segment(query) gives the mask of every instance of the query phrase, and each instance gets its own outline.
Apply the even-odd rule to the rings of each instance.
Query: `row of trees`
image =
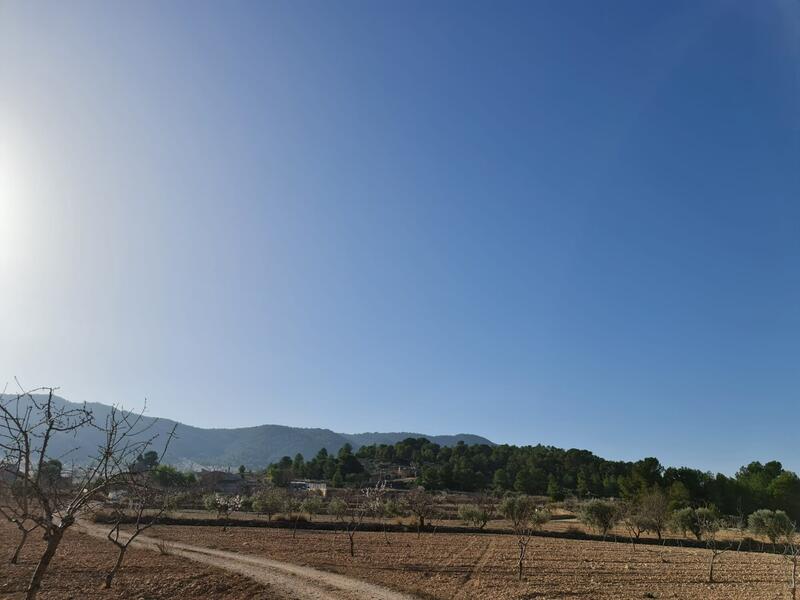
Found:
[[[583,522],[605,538],[617,525],[623,525],[628,532],[633,548],[642,533],[650,531],[660,538],[667,528],[684,536],[690,533],[699,541],[703,541],[709,551],[708,582],[714,584],[714,567],[719,556],[730,550],[740,550],[744,534],[749,533],[769,540],[775,550],[782,548],[784,557],[791,562],[790,589],[794,599],[797,587],[798,545],[796,541],[796,526],[787,513],[780,510],[761,509],[753,512],[746,519],[739,517],[734,523],[722,516],[714,507],[686,507],[671,511],[666,498],[661,491],[656,488],[632,502],[620,503],[597,499],[586,502],[581,508],[580,517]],[[721,542],[718,538],[719,531],[727,527],[738,529],[741,535],[737,545],[733,541]]]
[[[692,534],[709,549],[708,582],[714,583],[714,569],[718,559],[724,552],[741,549],[741,538],[737,547],[733,541],[721,541],[717,534],[725,527],[738,528],[742,535],[749,533],[769,540],[775,550],[782,544],[785,558],[792,564],[790,590],[795,593],[800,548],[795,541],[795,524],[784,511],[765,509],[752,512],[747,519],[731,521],[722,517],[714,507],[686,507],[673,510],[666,495],[657,486],[626,502],[597,499],[588,500],[579,507],[580,520],[604,538],[619,526],[624,527],[634,549],[643,532],[651,532],[661,539],[667,530],[685,535]],[[355,553],[355,535],[366,517],[376,518],[385,524],[386,518],[411,514],[416,518],[418,536],[436,515],[446,496],[415,488],[398,500],[388,495],[384,483],[350,490],[343,496],[336,496],[326,504],[320,496],[312,494],[301,497],[280,488],[265,489],[250,499],[252,509],[271,518],[274,514],[283,513],[296,522],[305,514],[309,520],[319,514],[327,514],[346,532],[351,556]],[[527,495],[509,492],[501,498],[488,494],[476,496],[473,503],[459,505],[458,515],[465,523],[483,529],[488,522],[496,518],[503,518],[509,523],[517,541],[517,576],[522,580],[527,550],[532,538],[552,518],[548,508],[535,498]],[[210,495],[206,497],[206,507],[220,516],[228,516],[230,510],[239,510],[245,503],[241,498]],[[384,526],[386,544],[391,543]]]

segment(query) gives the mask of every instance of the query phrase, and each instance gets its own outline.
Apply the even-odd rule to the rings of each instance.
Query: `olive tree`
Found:
[[[300,510],[308,515],[309,521],[313,520],[313,516],[318,514],[322,511],[323,503],[321,497],[317,494],[311,494],[300,503]]]
[[[776,510],[762,509],[751,513],[748,517],[747,523],[749,531],[756,535],[767,537],[770,541],[774,548],[779,539],[785,539],[788,534],[794,531],[794,524],[786,513],[781,510]]]
[[[286,497],[286,491],[280,488],[272,488],[263,490],[256,494],[252,501],[252,507],[254,511],[260,514],[266,514],[268,517],[268,521],[271,521],[272,516],[280,512],[284,508]]]
[[[678,510],[673,513],[671,524],[673,530],[680,532],[685,536],[687,531],[692,533],[698,541],[702,541],[707,529],[708,524],[720,523],[715,510],[705,507],[695,508],[687,507]]]
[[[284,504],[283,509],[289,519],[293,521],[292,534],[292,538],[295,539],[298,525],[301,517],[301,513],[302,499],[296,495],[289,493],[284,498]]]
[[[518,543],[518,580],[522,580],[525,557],[528,545],[532,537],[550,518],[550,514],[545,510],[539,507],[531,496],[520,495],[518,496],[508,496],[504,498],[499,507],[500,514],[510,522]]]
[[[478,498],[474,504],[464,504],[459,506],[458,513],[459,517],[464,523],[478,528],[482,530],[490,520],[494,518],[497,507],[495,499],[487,495]]]
[[[598,499],[594,499],[584,504],[581,509],[580,514],[580,518],[582,522],[602,535],[604,541],[609,531],[618,523],[621,515],[619,507],[613,502]]]

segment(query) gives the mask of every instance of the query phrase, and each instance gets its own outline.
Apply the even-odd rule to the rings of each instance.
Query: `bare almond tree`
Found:
[[[330,502],[330,510],[341,524],[348,537],[349,545],[349,552],[351,557],[355,557],[354,542],[355,535],[361,526],[366,516],[372,512],[385,491],[385,484],[379,483],[375,486],[365,487],[360,490],[349,492],[344,499],[336,498]]]
[[[203,500],[206,510],[216,513],[218,521],[223,522],[223,531],[226,531],[229,523],[231,514],[240,510],[242,505],[242,498],[238,495],[228,496],[217,493],[206,495]]]
[[[708,582],[714,584],[714,570],[715,564],[719,557],[730,549],[730,544],[723,545],[719,543],[717,536],[721,526],[720,520],[712,510],[708,509],[697,509],[698,526],[702,533],[707,548],[710,552]]]
[[[791,530],[784,531],[783,540],[785,546],[783,555],[790,567],[789,578],[789,589],[791,594],[792,600],[796,600],[797,596],[798,580],[798,565],[800,562],[800,543],[798,543],[796,528],[792,526]]]
[[[11,472],[7,471],[5,466],[0,466],[0,512],[1,516],[16,526],[20,533],[20,538],[10,559],[10,564],[17,564],[21,552],[27,540],[30,533],[39,527],[38,523],[30,517],[33,507],[29,489],[22,485],[18,484],[16,470],[12,467]]]
[[[122,475],[119,488],[124,495],[123,500],[127,501],[128,511],[118,507],[113,512],[112,528],[107,532],[107,538],[118,550],[117,558],[113,567],[106,575],[104,582],[104,589],[110,589],[114,578],[121,567],[127,550],[139,535],[157,523],[169,508],[169,495],[157,488],[152,481],[152,471],[132,468]],[[177,425],[174,425],[167,438],[161,454],[158,458],[157,463],[162,462],[170,443],[175,436]],[[121,525],[132,520],[132,529],[121,535]],[[148,509],[152,510],[147,514]]]
[[[639,505],[639,513],[643,518],[648,530],[655,532],[660,542],[662,539],[663,533],[667,528],[670,517],[669,503],[667,498],[663,492],[659,488],[655,487],[640,498]]]
[[[392,505],[387,505],[386,498],[386,482],[382,480],[377,482],[374,487],[368,488],[367,499],[367,509],[370,514],[380,521],[384,535],[384,540],[387,545],[391,545],[386,526],[386,518],[391,516],[392,509]]]
[[[636,543],[644,532],[648,530],[649,526],[649,522],[646,516],[641,509],[641,505],[635,502],[630,502],[622,511],[622,521],[629,533],[629,536],[633,550],[636,550]]]
[[[417,519],[417,531],[418,537],[425,527],[426,521],[434,516],[436,509],[436,498],[422,487],[418,487],[405,494],[404,501],[405,505],[408,509]]]
[[[110,589],[114,578],[122,566],[127,550],[139,535],[157,523],[167,510],[168,504],[166,495],[155,490],[145,483],[133,482],[128,488],[129,492],[129,512],[119,508],[114,511],[112,528],[107,532],[107,538],[118,550],[117,558],[113,566],[106,575],[104,582],[104,589]],[[124,533],[121,533],[121,526],[132,521],[131,528]],[[148,507],[155,507],[148,515],[147,511]]]
[[[531,497],[522,495],[523,496],[507,496],[500,504],[499,511],[502,516],[510,521],[518,542],[518,579],[522,581],[524,562],[527,548],[532,537],[551,518],[549,512],[539,507]]]
[[[14,395],[0,397],[0,450],[3,454],[0,461],[5,471],[11,473],[16,485],[22,487],[29,496],[31,509],[27,517],[43,529],[46,546],[37,564],[26,591],[26,600],[35,599],[41,587],[42,580],[68,528],[108,490],[125,479],[136,457],[152,444],[154,438],[145,435],[150,426],[145,423],[141,414],[130,413],[113,406],[104,423],[98,423],[86,405],[76,407],[63,403],[54,397],[55,388],[39,388]],[[102,441],[85,463],[75,469],[68,483],[52,477],[47,466],[60,457],[51,456],[52,441],[61,436],[73,436],[80,430],[90,427],[102,432]]]

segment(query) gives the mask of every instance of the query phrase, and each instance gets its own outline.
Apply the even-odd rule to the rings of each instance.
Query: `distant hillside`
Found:
[[[183,468],[216,467],[220,468],[237,467],[241,464],[253,469],[260,469],[284,456],[293,456],[299,452],[306,458],[313,457],[322,447],[335,454],[345,443],[350,443],[356,451],[361,446],[379,443],[393,444],[409,437],[423,437],[442,446],[454,445],[461,441],[470,444],[494,444],[486,438],[468,434],[446,435],[432,435],[408,432],[343,434],[320,428],[302,428],[268,424],[250,427],[227,429],[206,429],[178,423],[177,437],[170,446],[165,461]],[[70,461],[83,462],[102,441],[102,432],[85,427],[76,437],[62,435],[54,439],[50,455],[54,457],[65,455],[63,462],[68,465]],[[168,419],[145,417],[145,422],[151,426],[147,432],[148,436],[158,435],[162,441],[176,422]],[[110,412],[110,406],[97,403],[88,403],[87,407],[93,412],[97,421],[101,424]],[[57,396],[57,403],[80,406]],[[160,447],[158,441],[153,449]]]
[[[367,432],[369,433],[351,434],[342,434],[351,444],[355,448],[366,445],[381,444],[394,444],[407,438],[414,438],[425,437],[430,441],[441,446],[454,446],[462,441],[468,445],[479,444],[496,445],[484,437],[472,434],[438,435],[430,435],[407,432],[389,432],[385,433],[377,432]]]

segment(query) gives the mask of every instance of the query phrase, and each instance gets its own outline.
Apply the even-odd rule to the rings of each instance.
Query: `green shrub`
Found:
[[[610,530],[616,525],[620,518],[620,511],[618,507],[615,503],[603,500],[595,499],[584,504],[580,512],[580,518],[583,523],[600,533],[605,538]]]
[[[779,540],[789,536],[795,529],[794,524],[789,517],[784,511],[778,510],[761,509],[749,515],[748,520],[748,528],[753,534],[767,537],[773,545]]]

